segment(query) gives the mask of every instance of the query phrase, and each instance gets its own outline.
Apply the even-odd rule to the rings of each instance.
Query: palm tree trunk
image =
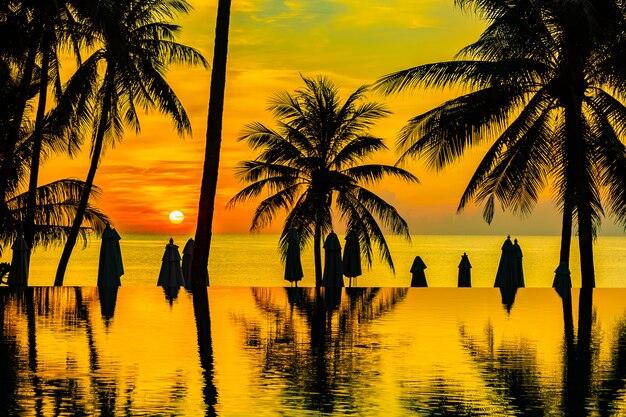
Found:
[[[560,252],[560,263],[564,262],[569,266],[570,250],[571,244],[572,226],[573,206],[571,202],[565,201],[563,208],[562,232]]]
[[[108,120],[111,109],[113,82],[114,77],[112,72],[107,71],[105,78],[105,94],[102,105],[103,106],[98,126],[96,137],[92,151],[90,166],[76,214],[57,269],[54,286],[62,286],[65,274],[70,257],[77,240],[78,235],[88,203],[103,146],[105,132],[109,123]]]
[[[593,241],[592,222],[590,202],[588,201],[581,201],[578,207],[578,217],[579,245],[581,266],[582,288],[595,288],[595,277],[593,253]]]
[[[197,224],[191,270],[193,292],[206,291],[206,278],[212,233],[212,223],[217,185],[220,155],[223,111],[226,79],[226,67],[228,47],[228,36],[231,0],[219,0],[217,14],[214,51],[211,81],[207,126],[205,155]]]
[[[26,243],[29,251],[32,251],[34,240],[35,230],[35,212],[38,178],[43,137],[44,120],[47,98],[48,77],[50,54],[49,44],[50,34],[50,29],[45,31],[42,43],[43,51],[38,105],[33,136],[33,144],[32,155],[26,213],[24,224],[24,231]]]
[[[314,256],[316,287],[318,288],[322,287],[323,283],[322,266],[321,253],[322,241],[321,220],[321,216],[318,212],[316,223],[315,225],[314,240]]]
[[[570,178],[567,178],[568,188],[575,190],[575,201],[577,212],[582,284],[582,288],[591,288],[595,287],[593,252],[593,244],[591,196],[590,186],[592,181],[589,176],[585,145],[581,127],[582,105],[582,98],[572,98],[565,106],[565,121],[567,148],[570,174]]]

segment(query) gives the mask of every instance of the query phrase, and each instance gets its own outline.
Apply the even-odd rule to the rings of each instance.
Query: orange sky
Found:
[[[424,63],[451,59],[459,49],[476,39],[483,26],[475,16],[454,8],[451,0],[234,0],[232,7],[222,151],[214,227],[214,233],[244,233],[248,231],[254,204],[226,211],[225,204],[242,187],[233,174],[238,162],[255,156],[245,144],[235,141],[245,123],[259,121],[272,125],[272,119],[266,110],[268,98],[280,91],[291,91],[301,86],[300,73],[307,76],[326,75],[334,81],[345,97],[360,85],[371,83],[384,74]],[[141,116],[141,135],[127,134],[123,142],[106,152],[94,182],[105,190],[98,203],[121,232],[194,234],[205,137],[210,71],[198,68],[174,67],[169,72],[168,79],[190,115],[194,135],[183,139],[177,136],[169,120],[155,112]],[[458,200],[480,156],[476,150],[465,161],[439,174],[426,171],[420,162],[412,162],[405,167],[418,176],[423,184],[409,186],[395,182],[384,183],[378,189],[381,195],[398,208],[410,225],[412,233],[505,234],[533,234],[558,233],[560,222],[549,198],[541,203],[530,220],[524,221],[498,212],[491,227],[482,220],[480,207],[470,208],[460,215],[455,214]],[[373,100],[386,102],[394,114],[377,125],[373,133],[388,140],[387,145],[392,149],[397,132],[409,118],[442,102],[450,93],[429,90],[409,92],[397,97],[370,96]],[[212,59],[216,1],[189,0],[195,11],[177,21],[183,28],[178,41],[199,49],[208,60]],[[75,160],[58,157],[49,161],[42,171],[41,183],[64,177],[85,178],[88,166],[85,152]],[[181,210],[187,218],[180,225],[173,225],[167,220],[171,210]],[[391,151],[379,157],[378,162],[395,163],[396,156]],[[280,219],[268,232],[280,231]],[[618,230],[606,222],[605,232]]]

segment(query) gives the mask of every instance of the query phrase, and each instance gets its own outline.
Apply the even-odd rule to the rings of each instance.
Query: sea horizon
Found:
[[[429,287],[457,287],[458,265],[463,254],[467,252],[472,266],[472,286],[477,287],[493,287],[505,235],[443,235],[412,235],[410,244],[402,236],[390,235],[386,237],[394,262],[395,273],[381,261],[375,248],[371,268],[363,261],[363,274],[352,285],[367,287],[409,287],[411,279],[410,269],[415,256],[420,256],[428,266],[425,272]],[[209,269],[211,286],[247,286],[278,287],[291,285],[283,278],[284,268],[278,250],[279,234],[215,234],[212,241]],[[123,285],[140,286],[155,285],[158,275],[165,246],[171,236],[181,251],[190,235],[144,234],[122,234],[121,246],[125,272],[121,279]],[[522,249],[526,287],[550,287],[558,264],[561,236],[547,235],[519,235],[510,237],[518,240]],[[598,237],[594,246],[594,255],[597,287],[617,288],[626,286],[626,236],[603,235]],[[70,261],[64,284],[70,286],[96,286],[100,240],[93,236],[84,250],[77,246]],[[46,250],[36,249],[31,258],[29,285],[38,286],[52,285],[62,247],[54,247]],[[304,277],[299,286],[314,286],[313,250],[311,245],[302,252]],[[574,287],[581,286],[577,237],[572,238],[570,268]],[[11,250],[6,248],[1,261],[10,262]],[[345,242],[343,234],[339,234],[341,245]]]

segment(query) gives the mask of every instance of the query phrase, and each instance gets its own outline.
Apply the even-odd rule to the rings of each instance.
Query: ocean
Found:
[[[453,287],[457,286],[458,266],[462,253],[467,252],[472,266],[472,284],[476,287],[493,287],[494,280],[505,236],[476,236],[421,235],[412,237],[411,243],[398,236],[386,236],[395,265],[395,273],[380,261],[376,251],[373,265],[369,269],[366,264],[355,285],[366,287],[404,287],[410,285],[411,275],[409,271],[415,256],[419,255],[427,265],[426,278],[430,287]],[[251,286],[274,287],[290,285],[283,278],[284,269],[278,251],[279,235],[265,234],[222,234],[213,237],[209,267],[211,286]],[[122,235],[121,246],[125,271],[121,285],[138,286],[156,285],[164,249],[170,237],[166,235]],[[550,287],[558,264],[560,236],[511,236],[517,238],[522,249],[526,287]],[[626,236],[599,236],[594,248],[597,287],[626,287]],[[71,258],[64,285],[77,286],[96,286],[100,240],[92,238],[86,250],[77,246]],[[45,250],[36,250],[32,257],[29,284],[37,286],[52,285],[62,247]],[[313,250],[310,246],[302,255],[304,277],[299,286],[314,286]],[[573,287],[580,287],[578,243],[575,237],[572,242],[571,268]],[[173,236],[181,251],[189,236]],[[10,261],[11,251],[6,250],[2,261]],[[345,236],[338,236],[343,246]]]

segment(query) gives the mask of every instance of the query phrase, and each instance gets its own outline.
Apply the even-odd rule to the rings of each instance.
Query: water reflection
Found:
[[[0,371],[3,377],[0,386],[0,410],[2,415],[94,415],[107,416],[143,414],[154,415],[154,408],[143,409],[146,398],[140,398],[140,404],[136,403],[137,365],[126,370],[101,346],[103,333],[96,330],[95,317],[102,315],[101,324],[107,330],[111,324],[116,302],[117,293],[96,288],[38,288],[28,287],[20,290],[0,292],[0,331]],[[186,376],[181,370],[170,381],[163,395],[166,399],[158,404],[159,413],[179,415],[186,402],[187,392]]]
[[[286,409],[304,409],[327,413],[361,413],[374,405],[372,393],[376,391],[380,383],[380,370],[381,342],[369,329],[369,323],[389,312],[406,297],[408,289],[351,288],[343,289],[285,288],[289,305],[277,303],[278,289],[252,288],[252,294],[257,305],[271,324],[264,335],[260,323],[239,316],[238,321],[244,328],[246,346],[257,362],[263,364],[257,377],[281,388],[281,401]]]
[[[597,415],[606,416],[623,415],[624,410],[623,395],[626,384],[626,317],[622,317],[616,327],[608,364],[600,360],[600,349],[601,327],[596,323],[593,305],[593,289],[582,289],[579,293],[577,334],[574,328],[571,289],[559,292],[563,307],[562,385],[560,402],[555,401],[554,391],[556,387],[546,387],[546,377],[542,374],[535,346],[526,339],[504,340],[497,347],[494,341],[494,330],[491,322],[487,323],[483,338],[472,336],[460,325],[460,338],[463,347],[477,366],[486,389],[498,399],[491,404],[501,408],[497,411],[492,408],[485,414],[485,407],[469,409],[466,403],[460,408],[455,408],[460,414],[451,413],[446,415],[479,415],[505,414],[519,416],[559,415],[566,416],[584,416]],[[445,382],[432,392],[444,391]],[[453,398],[449,389],[446,394]]]
[[[203,396],[204,402],[206,406],[206,416],[217,416],[215,407],[217,403],[217,389],[214,383],[213,350],[213,346],[211,330],[211,322],[209,306],[209,301],[207,291],[200,291],[193,294],[193,301],[194,313],[198,338],[198,348],[203,376],[204,381]]]
[[[173,309],[163,302],[163,289],[119,287],[119,293],[108,293],[96,288],[62,288],[0,289],[0,415],[251,415],[261,410],[268,415],[315,415],[414,416],[626,416],[626,290],[565,291],[521,289],[516,295],[515,308],[508,313],[502,309],[498,289],[408,289],[348,288],[337,290],[298,288],[209,289],[207,293],[180,293]]]

